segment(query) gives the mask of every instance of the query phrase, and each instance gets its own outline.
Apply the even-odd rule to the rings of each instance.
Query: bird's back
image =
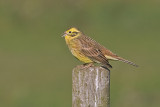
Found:
[[[97,42],[89,37],[84,35],[83,35],[78,38],[76,39],[79,39],[82,49],[87,49],[91,51],[94,50],[99,50],[101,53],[102,54],[108,59],[106,60],[118,60],[114,57],[118,57],[118,56],[106,48],[102,45]]]

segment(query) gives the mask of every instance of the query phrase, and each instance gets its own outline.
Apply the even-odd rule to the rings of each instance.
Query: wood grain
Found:
[[[110,105],[110,71],[107,70],[103,68],[98,66],[94,66],[86,68],[83,68],[79,66],[78,66],[74,68],[72,72],[72,107],[109,107]]]

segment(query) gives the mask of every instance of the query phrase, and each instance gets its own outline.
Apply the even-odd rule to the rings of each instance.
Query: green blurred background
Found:
[[[110,62],[113,66],[111,73],[111,107],[160,107],[160,71],[159,67],[160,51],[160,2],[157,0],[112,0],[94,0],[90,1],[82,0],[27,0],[1,0],[0,3],[0,107],[71,107],[72,102],[71,98],[72,82],[72,71],[73,67],[81,63],[72,56],[67,47],[64,40],[61,36],[64,31],[73,26],[78,28],[86,34],[102,44],[115,53],[138,64],[141,67],[137,68],[120,62]]]

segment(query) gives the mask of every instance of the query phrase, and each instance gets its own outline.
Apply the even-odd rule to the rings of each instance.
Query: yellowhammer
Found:
[[[137,65],[136,64],[132,62],[122,58],[113,53],[109,50],[103,46],[96,42],[96,41],[85,35],[80,31],[76,28],[73,27],[66,31],[64,33],[63,37],[65,37],[66,44],[67,44],[72,54],[81,61],[85,63],[85,64],[96,63],[94,62],[99,63],[108,68],[112,68],[108,61],[111,60],[116,60],[124,62],[132,65],[137,67]]]

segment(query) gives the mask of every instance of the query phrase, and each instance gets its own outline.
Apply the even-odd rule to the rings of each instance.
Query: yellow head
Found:
[[[65,37],[65,39],[70,40],[75,38],[79,36],[80,36],[81,32],[76,28],[72,27],[74,28],[70,28],[69,30],[65,31],[63,37]]]

